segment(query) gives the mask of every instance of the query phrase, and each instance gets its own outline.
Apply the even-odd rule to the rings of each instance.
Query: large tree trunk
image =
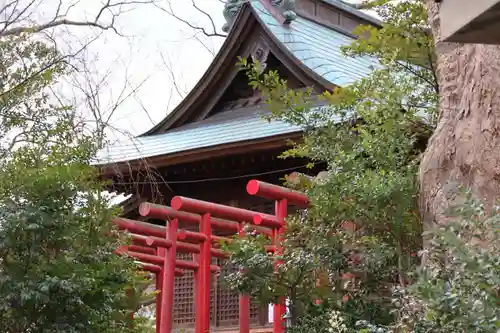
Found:
[[[473,44],[465,45],[441,42],[440,32],[439,7],[435,0],[427,0],[430,22],[436,43],[438,79],[440,90],[440,117],[438,126],[430,141],[421,163],[420,172],[421,196],[421,211],[427,228],[435,223],[446,222],[442,212],[459,198],[456,190],[461,186],[471,189],[474,195],[490,205],[500,198],[500,46]]]

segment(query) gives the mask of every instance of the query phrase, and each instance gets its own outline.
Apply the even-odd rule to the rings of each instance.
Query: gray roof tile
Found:
[[[299,16],[287,27],[280,24],[263,6],[259,1],[253,1],[252,5],[261,20],[276,38],[301,62],[313,71],[328,81],[336,85],[341,86],[351,83],[369,74],[379,64],[373,58],[367,57],[359,57],[353,58],[344,56],[341,51],[341,47],[350,44],[353,38],[342,33],[306,19]]]
[[[269,122],[263,119],[264,112],[256,106],[252,106],[219,113],[204,120],[186,125],[162,134],[132,138],[125,141],[106,147],[96,157],[94,164],[98,165],[136,160],[157,156],[164,155],[220,145],[230,143],[242,142],[301,131],[299,127],[278,121]]]
[[[129,161],[164,155],[220,145],[264,138],[289,133],[300,132],[301,128],[277,121],[269,122],[261,118],[262,112],[254,106],[219,113],[207,119],[180,127],[163,134],[158,134],[133,138],[121,143],[109,146],[101,151],[97,156],[94,164],[105,164]],[[379,65],[370,57],[351,58],[345,57],[340,51],[341,46],[349,44],[353,38],[299,16],[289,27],[282,26],[276,20],[258,1],[252,1],[252,6],[260,19],[270,31],[291,53],[295,57],[307,67],[333,84],[341,86],[348,84],[365,76],[371,72],[373,67]]]

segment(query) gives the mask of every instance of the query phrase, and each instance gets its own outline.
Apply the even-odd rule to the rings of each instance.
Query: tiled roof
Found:
[[[252,5],[260,19],[281,44],[282,44],[302,63],[310,69],[328,81],[336,85],[341,86],[351,83],[365,76],[372,71],[372,66],[378,66],[372,57],[359,57],[353,58],[344,56],[341,51],[341,47],[348,45],[352,42],[352,38],[340,32],[303,18],[299,16],[287,27],[280,24],[263,6],[259,1],[252,1]]]
[[[300,132],[301,128],[278,121],[269,122],[263,119],[264,111],[257,106],[250,106],[219,113],[204,120],[186,125],[162,134],[132,138],[120,143],[109,146],[98,154],[94,164],[102,164],[115,163],[136,160],[214,146],[230,143],[242,142],[285,134]]]
[[[261,117],[262,113],[254,106],[219,113],[207,119],[180,127],[162,134],[156,134],[137,137],[122,143],[109,146],[98,154],[95,164],[103,164],[123,162],[226,144],[258,139],[302,131],[299,127],[276,121],[268,122]],[[341,46],[350,44],[352,38],[340,32],[321,25],[301,17],[297,17],[288,27],[280,25],[273,16],[269,14],[259,1],[251,1],[252,7],[263,24],[279,42],[287,48],[293,56],[310,69],[331,83],[341,86],[348,84],[365,76],[372,71],[372,66],[377,66],[373,59],[368,57],[354,58],[345,57],[341,52]]]

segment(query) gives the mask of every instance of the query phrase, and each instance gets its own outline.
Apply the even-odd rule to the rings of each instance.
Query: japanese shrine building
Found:
[[[256,198],[246,195],[245,184],[253,178],[276,184],[282,184],[284,176],[294,171],[308,173],[321,171],[322,166],[318,165],[312,170],[305,168],[308,161],[299,159],[279,159],[280,153],[287,149],[290,140],[300,140],[302,133],[301,128],[277,121],[268,122],[262,118],[266,106],[260,96],[249,87],[245,74],[236,69],[237,56],[257,59],[266,64],[266,69],[277,70],[282,78],[286,78],[291,88],[313,87],[317,93],[347,84],[362,77],[371,71],[373,60],[369,58],[348,58],[341,54],[341,46],[349,44],[354,37],[351,31],[360,24],[380,25],[377,20],[337,0],[295,0],[295,8],[290,7],[291,1],[254,0],[250,2],[242,1],[227,1],[225,13],[229,30],[228,35],[221,49],[204,75],[183,101],[158,124],[147,132],[128,142],[107,147],[97,157],[102,176],[112,182],[111,191],[133,195],[123,203],[124,217],[141,220],[137,208],[140,203],[146,201],[168,205],[173,196],[178,195],[265,212],[273,212],[274,208]],[[238,326],[238,296],[226,291],[219,281],[213,281],[211,318],[214,330],[231,330]],[[178,328],[190,328],[194,323],[192,274],[176,279],[174,322]],[[251,311],[251,322],[256,331],[263,332],[269,327],[268,308],[254,305]],[[165,224],[164,221],[147,220],[151,223]]]

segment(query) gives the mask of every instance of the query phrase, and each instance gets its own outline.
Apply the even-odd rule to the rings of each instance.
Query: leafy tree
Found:
[[[137,273],[137,267],[130,259],[116,255],[115,251],[126,239],[112,227],[111,219],[117,212],[102,193],[103,187],[90,163],[92,157],[103,142],[99,129],[85,127],[72,116],[70,106],[61,105],[51,92],[51,87],[63,76],[72,70],[59,54],[56,49],[26,33],[0,39],[2,62],[0,66],[0,136],[1,140],[0,179],[0,331],[13,333],[44,332],[133,332],[141,330],[141,321],[131,321],[130,315],[137,307],[133,293],[143,289],[146,277]]]
[[[446,213],[447,223],[439,226],[427,232],[429,246],[424,250],[425,266],[421,269],[419,280],[407,288],[396,288],[393,302],[400,321],[393,326],[395,330],[403,332],[464,332],[498,332],[500,325],[499,317],[500,313],[500,263],[498,256],[500,242],[499,235],[499,208],[487,211],[483,203],[473,197],[472,191],[456,193],[466,200],[465,202],[450,208]]]
[[[474,332],[489,333],[497,332],[500,328],[500,259],[498,255],[500,248],[500,213],[498,206],[491,212],[487,212],[483,203],[475,199],[470,192],[462,196],[467,197],[466,203],[451,208],[446,214],[448,223],[440,226],[429,232],[429,247],[425,250],[426,264],[418,282],[411,286],[408,294],[418,306],[415,312],[415,306],[409,308],[415,315],[422,315],[416,322],[416,330],[437,332]]]
[[[397,320],[391,300],[394,286],[405,287],[416,279],[414,272],[420,261],[417,255],[422,246],[422,226],[418,208],[418,186],[416,177],[420,155],[433,129],[439,88],[436,79],[433,41],[428,32],[426,10],[422,1],[374,1],[371,5],[383,19],[382,27],[361,26],[356,31],[359,37],[344,49],[346,56],[370,57],[376,61],[372,73],[350,85],[319,95],[312,90],[292,90],[273,70],[262,73],[260,64],[241,59],[240,66],[247,74],[252,87],[261,91],[267,99],[271,115],[267,116],[271,121],[277,119],[304,127],[304,139],[283,155],[305,157],[314,162],[326,162],[328,177],[318,182],[304,181],[301,185],[314,203],[301,217],[290,217],[284,244],[283,263],[277,274],[273,272],[270,256],[265,256],[263,241],[255,241],[251,236],[231,244],[232,262],[243,269],[227,278],[233,288],[261,297],[267,302],[271,293],[273,299],[281,295],[291,298],[291,310],[295,320],[294,330],[332,331],[332,325],[308,319],[311,313],[321,313],[335,322],[337,331],[360,329],[363,320],[373,324],[390,326]],[[313,303],[318,297],[324,302],[320,305]]]
[[[65,112],[67,108],[54,106],[54,103],[49,103],[50,94],[49,93],[50,85],[68,69],[60,55],[55,48],[42,41],[34,41],[31,35],[23,34],[19,36],[8,37],[0,39],[0,52],[2,60],[0,67],[0,115],[1,119],[0,126],[0,158],[5,159],[18,145],[33,144],[41,146],[57,125],[53,120]]]

